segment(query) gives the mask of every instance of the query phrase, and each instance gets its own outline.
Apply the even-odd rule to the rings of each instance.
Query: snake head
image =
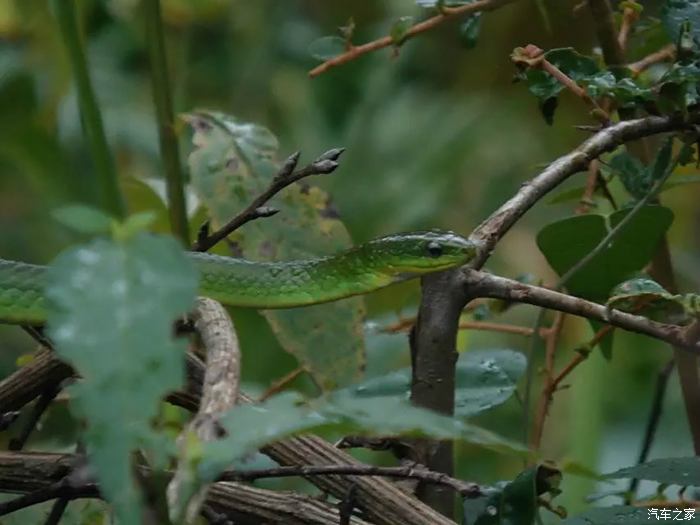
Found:
[[[373,258],[376,266],[383,266],[382,271],[390,274],[398,279],[402,279],[455,267],[466,263],[477,255],[480,245],[475,242],[448,231],[433,231],[412,232],[386,236],[367,243],[376,254]]]

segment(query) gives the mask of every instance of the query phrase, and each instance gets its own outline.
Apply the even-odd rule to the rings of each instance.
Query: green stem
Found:
[[[169,82],[165,52],[164,37],[160,6],[160,0],[144,0],[143,4],[146,24],[150,64],[151,79],[159,133],[161,155],[165,174],[171,230],[185,245],[189,247],[189,231],[183,182],[183,177],[180,160],[177,137],[175,131],[171,87]]]
[[[119,189],[115,169],[105,135],[102,118],[93,89],[89,75],[85,52],[79,31],[74,0],[53,0],[53,6],[55,15],[71,66],[73,77],[76,87],[83,132],[88,143],[95,167],[97,187],[97,202],[100,208],[118,218],[124,218],[124,204]]]

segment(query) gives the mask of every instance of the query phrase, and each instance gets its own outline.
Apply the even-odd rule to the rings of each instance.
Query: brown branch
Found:
[[[318,476],[309,479],[323,491],[343,499],[352,485],[357,486],[357,504],[364,512],[368,520],[379,525],[454,525],[454,523],[385,479],[373,477],[353,476]],[[28,364],[0,382],[0,406],[18,407],[37,396],[49,383],[70,377],[74,372],[49,351],[42,351]],[[318,436],[304,435],[283,440],[266,446],[261,451],[281,465],[338,465],[360,464],[356,459]],[[187,390],[168,395],[169,401],[188,410],[197,411],[205,370],[201,362],[193,355],[187,354]],[[31,477],[27,480],[7,479],[15,491],[22,489],[32,490]],[[250,403],[254,401],[241,392],[238,403]],[[209,499],[219,484],[215,484],[208,493]],[[0,492],[3,479],[0,470]]]
[[[307,371],[304,366],[299,366],[272,383],[270,387],[263,392],[263,393],[257,401],[262,402],[268,399],[272,396],[280,392],[293,381]]]
[[[343,152],[344,148],[335,148],[326,152],[305,167],[295,171],[301,153],[297,152],[288,157],[268,187],[258,196],[242,211],[218,230],[210,234],[205,229],[201,231],[196,242],[192,246],[193,251],[206,251],[248,222],[256,219],[273,215],[280,210],[264,206],[269,200],[286,187],[308,176],[332,173],[338,166],[338,159]]]
[[[585,89],[580,86],[571,78],[544,57],[544,51],[536,45],[530,44],[524,47],[519,47],[514,50],[511,56],[512,61],[517,65],[521,67],[537,68],[545,71],[576,96],[580,98],[593,109],[594,116],[604,124],[607,125],[610,120],[609,114],[589,95]]]
[[[559,338],[563,325],[565,317],[562,313],[558,312],[553,323],[548,335],[546,337],[545,368],[545,376],[543,389],[534,421],[534,425],[531,440],[531,448],[534,450],[539,450],[543,433],[545,420],[549,411],[552,395],[556,388],[554,381],[554,361]]]
[[[618,36],[618,44],[623,54],[625,53],[632,27],[639,19],[639,13],[636,9],[629,7],[625,7],[623,11],[621,24]]]
[[[439,14],[418,23],[409,28],[402,38],[401,43],[422,33],[432,29],[447,21],[462,16],[470,15],[481,12],[494,10],[516,0],[478,0],[471,3],[456,7],[444,7]],[[332,68],[349,62],[361,56],[380,49],[396,45],[395,39],[390,36],[386,36],[358,46],[352,46],[345,52],[326,61],[309,71],[309,76],[313,78]]]
[[[261,489],[237,483],[222,482],[212,484],[206,499],[207,506],[237,522],[252,523],[323,525],[337,525],[339,521],[339,511],[335,506],[311,496]],[[99,492],[98,487],[90,482],[74,483],[72,488],[61,488],[67,485],[63,480],[72,475],[78,458],[70,454],[44,453],[16,453],[0,452],[0,491],[26,494],[23,500],[9,503],[18,508],[18,504],[43,502],[60,496],[98,498]],[[371,525],[362,519],[352,515],[350,525]],[[150,473],[144,469],[145,476]]]
[[[235,471],[224,472],[220,477],[219,481],[252,481],[265,478],[286,477],[298,477],[338,475],[377,476],[383,477],[413,479],[434,484],[445,485],[464,497],[479,497],[482,493],[480,487],[476,484],[463,481],[438,472],[431,471],[420,465],[412,465],[396,467],[384,467],[369,465],[332,465],[279,467],[255,470]]]
[[[677,346],[695,354],[700,354],[700,341],[696,341],[683,327],[655,322],[644,317],[627,313],[599,304],[559,292],[536,286],[524,284],[517,281],[474,270],[464,269],[462,273],[461,285],[481,297],[489,297],[529,304],[559,311],[599,321],[632,332],[640,333]],[[591,342],[595,343],[606,334],[601,330]],[[606,328],[607,332],[612,328]]]
[[[204,442],[215,440],[222,435],[222,430],[217,422],[218,416],[234,407],[239,393],[241,361],[241,352],[235,328],[225,308],[219,302],[206,298],[198,298],[193,316],[195,329],[199,334],[207,356],[199,410],[194,418],[183,431],[178,439],[179,445],[183,449],[183,457],[188,458],[187,450],[188,436],[193,433]],[[192,466],[186,459],[182,459],[167,489],[168,501],[172,516],[173,509],[177,509],[177,517],[184,516],[187,523],[194,521],[206,499],[207,487],[201,487],[198,493],[187,501],[183,501],[182,486],[192,479]]]
[[[658,63],[668,61],[674,61],[676,54],[676,48],[675,44],[669,44],[659,50],[644,57],[638,61],[627,65],[634,78],[650,67]]]
[[[457,327],[461,330],[469,330],[489,331],[526,336],[531,336],[533,332],[532,328],[523,326],[492,322],[482,321],[460,321]],[[380,331],[384,333],[397,333],[410,331],[412,327],[415,323],[415,319],[406,319],[382,328]],[[541,337],[545,337],[548,332],[549,328],[541,328]]]
[[[500,239],[526,212],[548,193],[574,174],[586,169],[591,161],[623,144],[640,138],[667,132],[685,129],[700,123],[700,112],[694,112],[685,119],[681,115],[665,116],[653,116],[621,122],[607,127],[592,136],[571,152],[557,159],[533,179],[523,184],[520,190],[510,199],[494,212],[473,231],[470,237],[484,244],[484,248],[476,259],[468,265],[478,269],[484,264]]]

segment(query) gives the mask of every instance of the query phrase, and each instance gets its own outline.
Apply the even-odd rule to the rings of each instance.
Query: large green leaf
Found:
[[[193,305],[197,286],[197,272],[173,239],[140,233],[122,241],[97,240],[62,253],[50,267],[48,275],[49,330],[59,355],[73,365],[82,379],[71,387],[71,408],[87,422],[85,437],[92,464],[95,468],[102,492],[113,505],[122,524],[141,523],[139,494],[130,473],[131,455],[135,448],[159,440],[150,425],[157,412],[159,400],[168,392],[182,385],[184,377],[183,359],[184,343],[173,341],[172,321]]]
[[[455,400],[455,416],[460,417],[468,417],[490,409],[507,401],[515,391],[519,377],[525,372],[526,360],[523,354],[510,350],[481,350],[461,353],[457,364]],[[379,377],[373,378],[347,390],[350,394],[360,399],[371,397],[396,396],[407,399],[410,393],[411,373],[410,367]]]
[[[645,206],[617,236],[611,244],[570,279],[566,286],[574,295],[597,301],[605,301],[613,287],[649,262],[661,238],[669,227],[673,219],[673,213],[667,208],[659,206]],[[547,225],[538,233],[537,242],[540,249],[553,269],[561,276],[565,273],[599,244],[612,228],[623,219],[630,210],[619,210],[608,217],[592,214],[570,217]]]
[[[273,157],[277,154],[277,140],[267,129],[253,124],[239,122],[228,116],[216,113],[197,113],[186,117],[195,130],[193,141],[196,147],[189,158],[193,186],[210,213],[214,227],[220,226],[246,206],[267,187],[279,168]],[[364,305],[362,298],[351,298],[334,303],[291,310],[262,312],[284,348],[297,357],[321,387],[326,390],[352,383],[359,378],[365,362],[362,328]],[[336,252],[351,245],[349,234],[333,209],[327,194],[318,188],[304,184],[295,184],[285,190],[271,201],[270,205],[281,210],[276,216],[250,223],[230,237],[240,255],[248,259],[261,261],[297,259]]]
[[[346,433],[370,433],[374,435],[406,435],[423,436],[442,439],[457,439],[505,452],[521,454],[525,452],[523,447],[480,427],[412,405],[407,400],[389,397],[359,398],[344,389],[328,397],[306,402],[296,393],[286,392],[260,405],[247,405],[236,407],[221,418],[220,422],[228,432],[227,436],[215,442],[201,443],[197,472],[200,483],[212,480],[233,461],[267,444],[292,434],[323,429]]]
[[[665,484],[672,484],[684,486],[696,486],[700,487],[700,457],[691,457],[667,458],[654,460],[630,467],[623,468],[611,473],[606,474],[605,477],[614,479],[623,478],[635,478],[654,481]]]
[[[660,240],[673,220],[673,214],[668,208],[657,206],[645,206],[617,236],[612,244],[573,276],[566,284],[569,291],[575,295],[599,302],[604,302],[615,285],[627,278],[630,274],[639,270],[649,262]],[[554,270],[560,275],[564,274],[597,246],[614,226],[622,220],[630,210],[620,210],[607,217],[596,214],[590,214],[570,217],[545,226],[539,233],[537,239],[538,246]],[[601,340],[600,346],[605,356],[609,358],[612,352],[612,333]],[[599,322],[591,321],[592,328],[595,332],[603,325]]]

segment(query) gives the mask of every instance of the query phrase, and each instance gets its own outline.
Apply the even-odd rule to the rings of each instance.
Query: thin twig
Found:
[[[182,170],[174,121],[172,97],[165,51],[164,34],[161,13],[160,0],[144,0],[144,6],[153,97],[157,118],[161,155],[165,176],[171,232],[185,244],[189,246],[189,227],[188,223]]]
[[[36,402],[32,410],[31,416],[25,425],[17,438],[12,438],[8,444],[8,449],[12,451],[17,451],[22,450],[32,432],[38,423],[41,417],[61,390],[60,382],[49,386],[40,396]]]
[[[272,383],[272,385],[259,397],[259,402],[262,402],[281,391],[293,381],[301,375],[306,372],[306,368],[302,366],[299,366]]]
[[[374,476],[397,478],[414,479],[433,484],[445,485],[451,488],[457,493],[466,497],[475,497],[481,495],[481,489],[477,484],[466,482],[446,475],[442,473],[431,471],[420,465],[412,465],[397,467],[383,467],[371,465],[354,465],[326,465],[277,467],[266,469],[238,471],[227,471],[220,476],[219,481],[252,481],[265,478],[288,477],[297,477],[337,475]]]
[[[79,465],[71,470],[63,477],[59,480],[45,487],[23,495],[9,501],[0,503],[0,517],[19,510],[58,498],[64,499],[68,501],[79,498],[88,497],[96,497],[100,494],[96,483],[90,478],[87,467],[84,463],[82,456],[73,456],[72,464],[79,463]]]
[[[43,525],[58,525],[65,511],[70,500],[66,498],[62,497],[55,501],[47,518]]]
[[[674,61],[676,54],[676,48],[675,44],[669,44],[659,50],[644,57],[638,61],[630,64],[626,67],[631,71],[633,77],[636,77],[650,67],[658,63],[668,61]]]
[[[530,337],[533,333],[532,328],[523,326],[492,322],[482,321],[460,321],[458,328],[461,330],[471,330],[490,331],[525,336]],[[410,331],[416,319],[406,319],[380,329],[381,333],[397,333]],[[543,336],[547,334],[549,328],[542,328],[541,333]]]
[[[85,52],[77,21],[76,2],[60,0],[52,3],[53,8],[60,31],[70,62],[77,93],[78,103],[80,110],[83,132],[88,143],[95,167],[95,175],[98,204],[102,209],[118,218],[122,218],[125,212],[124,205],[118,185],[116,172],[105,134],[101,113],[95,95],[89,74]]]
[[[630,33],[633,26],[639,19],[639,12],[631,7],[624,7],[620,29],[618,35],[618,43],[623,54],[626,51]]]
[[[305,167],[295,171],[301,153],[297,152],[288,157],[266,190],[253,200],[246,208],[218,230],[208,235],[201,235],[192,247],[193,251],[206,251],[246,223],[261,217],[268,217],[275,214],[278,210],[264,206],[270,199],[286,187],[306,177],[321,174],[331,174],[338,166],[338,159],[343,152],[344,148],[335,148],[326,152]]]
[[[646,463],[660,421],[663,408],[663,404],[667,389],[668,381],[675,364],[675,360],[671,358],[658,374],[648,418],[641,449],[638,457],[637,464]],[[633,497],[636,492],[639,482],[639,478],[633,478],[630,482],[628,493]]]
[[[541,394],[538,408],[534,422],[534,427],[532,433],[531,448],[534,450],[539,450],[543,433],[545,420],[548,413],[551,400],[551,393],[555,389],[553,376],[554,372],[554,361],[559,337],[564,323],[565,315],[558,311],[546,340],[545,365],[545,376],[542,394]]]
[[[589,95],[585,89],[580,86],[571,78],[562,71],[555,65],[546,59],[544,55],[544,50],[533,44],[529,44],[524,47],[519,47],[514,50],[511,56],[512,61],[517,65],[522,67],[537,68],[542,69],[554,78],[576,96],[580,98],[594,110],[596,118],[606,125],[610,122],[609,114]]]
[[[480,12],[493,10],[516,0],[478,0],[471,3],[456,7],[444,7],[439,14],[410,27],[402,37],[401,44],[419,34],[432,29],[449,20],[462,16],[470,15]],[[395,39],[391,36],[386,36],[358,46],[352,46],[345,52],[326,61],[309,71],[309,76],[313,78],[332,68],[349,62],[361,56],[380,49],[396,45]]]

